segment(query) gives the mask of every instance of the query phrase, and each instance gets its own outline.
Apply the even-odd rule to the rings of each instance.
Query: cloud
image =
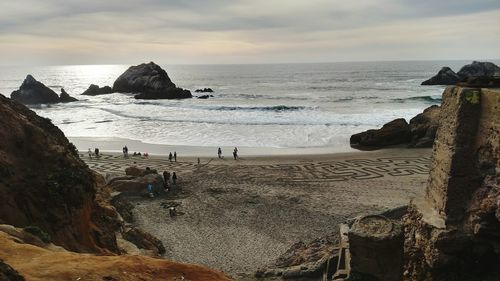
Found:
[[[0,50],[4,64],[31,63],[67,64],[72,63],[131,63],[143,59],[179,63],[237,63],[241,62],[314,61],[349,60],[462,58],[471,59],[479,54],[498,58],[500,15],[500,1],[461,1],[363,0],[351,1],[329,0],[300,1],[294,0],[252,0],[164,1],[156,0],[131,1],[117,0],[100,1],[52,0],[20,0],[0,2]],[[484,35],[483,40],[489,44],[472,44],[470,36]]]

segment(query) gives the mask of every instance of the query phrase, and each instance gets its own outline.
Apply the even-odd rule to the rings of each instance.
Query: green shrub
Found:
[[[24,232],[25,231],[36,236],[41,239],[44,243],[49,243],[51,242],[51,238],[50,235],[38,227],[36,226],[28,226],[24,228]]]

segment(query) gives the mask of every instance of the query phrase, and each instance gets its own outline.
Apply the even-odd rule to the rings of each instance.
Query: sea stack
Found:
[[[11,93],[11,99],[12,99],[21,103],[30,105],[31,104],[48,104],[55,103],[76,101],[76,99],[72,98],[65,92],[61,92],[61,97],[51,89],[46,86],[42,83],[38,81],[31,75],[27,75],[19,89]]]
[[[122,75],[121,74],[113,84],[113,91],[121,93],[138,93],[135,96],[136,99],[176,99],[191,98],[192,96],[190,91],[179,88],[172,82],[165,70],[153,62],[151,62],[129,67]]]
[[[482,62],[474,61],[470,64],[466,65],[462,67],[458,73],[455,73],[451,68],[447,67],[443,67],[436,75],[429,79],[421,83],[421,85],[456,85],[458,82],[467,80],[471,77],[489,77],[500,76],[500,67],[490,62]]]
[[[102,88],[97,85],[93,84],[91,84],[88,89],[84,91],[81,95],[93,96],[109,94],[113,93],[113,89],[111,87],[107,86],[102,87]]]

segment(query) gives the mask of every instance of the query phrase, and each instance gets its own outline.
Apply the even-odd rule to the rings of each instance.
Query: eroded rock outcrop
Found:
[[[134,97],[137,99],[178,99],[191,98],[192,96],[190,91],[179,88],[171,81],[166,71],[159,66],[152,62],[145,64],[141,64],[136,66],[132,66],[116,79],[113,85],[113,91],[123,93],[139,93]]]
[[[38,81],[31,75],[27,75],[25,79],[19,89],[11,93],[11,99],[12,99],[24,104],[46,104],[55,103],[76,101],[76,99],[71,97],[61,88],[61,96],[57,95],[54,91],[49,88],[42,83]]]
[[[461,80],[460,76],[448,67],[443,67],[436,75],[429,79],[421,83],[421,85],[454,85]]]
[[[370,130],[360,133],[351,136],[350,141],[351,146],[356,147],[372,147],[376,148],[381,147],[406,143],[411,142],[411,133],[409,125],[404,118],[400,118],[392,121],[384,125],[381,129],[375,130]]]
[[[432,147],[435,137],[439,122],[439,118],[440,108],[438,105],[434,105],[427,108],[421,113],[412,118],[409,123],[410,130],[412,138],[411,142],[410,147]]]
[[[433,158],[425,198],[414,201],[404,219],[405,227],[405,238],[406,280],[491,280],[487,278],[500,276],[498,265],[500,261],[500,246],[498,232],[500,228],[500,219],[497,215],[500,203],[499,189],[500,151],[500,90],[460,87],[448,87],[443,94],[443,101],[439,127],[433,150]]]
[[[386,124],[380,129],[366,131],[351,136],[350,143],[353,148],[362,149],[376,149],[388,146],[405,144],[409,147],[416,147],[420,148],[427,147],[432,147],[434,141],[439,119],[440,106],[434,105],[427,108],[421,113],[412,118],[409,124],[402,118],[394,120]]]
[[[76,98],[72,97],[62,88],[61,89],[61,93],[59,97],[59,102],[65,103],[70,102],[79,101]]]
[[[109,86],[99,87],[98,85],[92,84],[91,84],[88,89],[84,91],[81,95],[93,96],[109,94],[113,93],[113,89]]]
[[[461,68],[457,74],[462,78],[466,78],[472,76],[485,76],[489,77],[494,76],[500,76],[500,67],[499,67],[493,63],[489,62],[484,62],[474,61],[470,64],[466,65]]]
[[[480,76],[487,77],[500,76],[500,67],[490,62],[482,62],[474,61],[470,64],[466,65],[462,67],[458,73],[456,73],[448,67],[444,67],[433,77],[421,83],[421,85],[455,85],[459,82],[467,79],[470,77],[476,77]]]
[[[198,89],[194,91],[198,93],[200,92],[203,93],[211,93],[214,91],[210,88],[204,88],[202,89]]]

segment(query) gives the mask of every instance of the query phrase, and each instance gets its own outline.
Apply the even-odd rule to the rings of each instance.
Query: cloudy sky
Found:
[[[146,0],[138,1],[116,0],[22,0],[0,1],[0,64],[7,65],[30,64],[83,64],[132,63],[152,60],[169,64],[311,62],[431,59],[500,59],[500,0],[264,0]]]

